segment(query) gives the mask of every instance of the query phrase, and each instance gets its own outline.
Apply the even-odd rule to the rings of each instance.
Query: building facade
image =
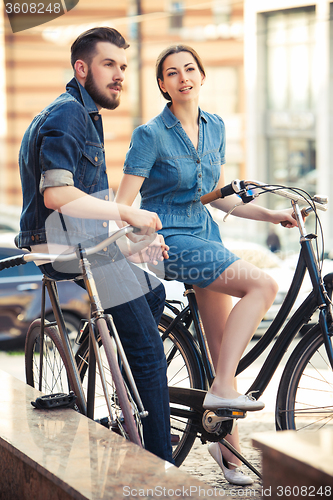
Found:
[[[114,111],[102,110],[105,133],[105,144],[108,173],[112,188],[116,189],[122,174],[122,166],[133,129],[162,110],[165,102],[158,90],[155,78],[154,68],[157,55],[167,46],[174,43],[184,43],[193,46],[201,56],[207,73],[207,79],[202,91],[201,106],[208,111],[220,114],[225,120],[228,132],[228,178],[243,177],[245,173],[244,146],[243,25],[243,0],[216,0],[205,2],[194,0],[125,0],[121,2],[113,0],[80,0],[79,4],[70,12],[47,24],[13,34],[6,15],[2,13],[4,46],[3,59],[5,92],[1,93],[3,104],[2,109],[4,126],[2,141],[0,197],[3,203],[21,205],[21,194],[17,160],[21,139],[26,128],[35,115],[65,89],[66,82],[74,75],[69,62],[71,43],[79,33],[93,26],[106,25],[114,27],[124,34],[130,44],[127,54],[129,62],[121,105]]]
[[[246,104],[246,168],[248,177],[262,179],[268,182],[299,186],[312,194],[319,193],[330,196],[333,188],[332,163],[332,104],[333,80],[332,23],[331,19],[333,3],[328,0],[244,0],[244,65]],[[325,247],[329,252],[333,247],[333,227],[331,223],[333,208],[332,203],[325,214],[321,213],[325,237]],[[271,196],[271,207],[277,207],[285,203],[280,198]],[[290,237],[284,231],[279,231],[284,238]]]
[[[13,34],[7,17],[2,8],[1,13],[4,28],[1,34],[4,42],[3,72],[4,91],[2,96],[5,112],[3,127],[2,144],[0,163],[1,174],[0,197],[2,203],[13,205],[21,205],[21,193],[18,166],[18,152],[23,134],[33,117],[55,98],[64,91],[66,83],[74,76],[70,63],[70,45],[79,32],[94,25],[99,19],[107,23],[114,18],[116,19],[127,18],[127,2],[110,2],[106,0],[99,0],[93,4],[85,0],[81,0],[77,8],[51,22]],[[113,168],[118,172],[120,159],[127,144],[132,125],[130,105],[127,99],[127,90],[122,104],[116,111],[103,113],[106,134],[105,139],[108,165],[112,176]]]
[[[159,92],[155,79],[155,61],[161,50],[172,43],[183,43],[193,46],[203,59],[207,75],[202,91],[200,104],[206,111],[218,113],[225,120],[227,133],[226,166],[226,182],[236,178],[252,178],[279,184],[297,185],[313,193],[332,194],[333,183],[330,165],[332,157],[332,70],[332,2],[328,0],[182,0],[126,0],[119,2],[112,0],[80,0],[79,4],[67,14],[49,23],[14,34],[2,9],[0,32],[0,95],[1,105],[0,150],[0,204],[21,205],[21,194],[17,160],[20,143],[25,129],[36,114],[62,91],[73,74],[69,61],[71,43],[79,33],[93,26],[106,25],[119,29],[132,45],[127,53],[129,62],[121,105],[114,111],[103,110],[107,164],[111,187],[116,190],[122,174],[122,166],[133,129],[161,111],[166,102]],[[225,233],[237,237],[245,230],[263,243],[269,226],[263,224],[245,224],[238,220],[231,225],[225,226]],[[322,217],[328,251],[333,248],[332,205]],[[271,196],[264,203],[272,207],[286,206],[286,202]],[[288,238],[296,238],[281,228],[277,228],[280,237],[289,245]]]

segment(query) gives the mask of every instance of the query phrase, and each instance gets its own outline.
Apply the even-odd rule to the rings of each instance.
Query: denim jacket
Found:
[[[47,187],[56,186],[73,185],[85,193],[108,199],[108,182],[106,170],[102,119],[94,102],[90,96],[74,77],[66,86],[66,92],[62,94],[39,114],[34,119],[24,134],[19,154],[19,163],[22,186],[23,204],[20,225],[20,232],[15,241],[19,248],[40,244],[47,242],[45,226],[46,220],[53,211],[44,206],[43,193]],[[106,223],[102,221],[91,221],[67,218],[67,222],[72,224],[72,230],[79,239],[83,237],[90,238],[105,232]],[[68,244],[68,237],[55,231],[53,237],[56,242]]]

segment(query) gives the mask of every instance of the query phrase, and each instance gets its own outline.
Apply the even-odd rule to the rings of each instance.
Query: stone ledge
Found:
[[[252,435],[253,445],[259,448],[262,452],[263,491],[266,491],[266,496],[283,499],[301,497],[319,499],[332,498],[333,492],[333,431],[324,429],[315,432],[287,431],[271,432]],[[325,487],[330,488],[330,495],[325,495]],[[303,495],[300,494],[303,486]]]
[[[38,391],[0,370],[0,461],[1,465],[0,482],[1,500],[40,500],[66,500],[73,499],[84,500],[125,498],[134,496],[179,498],[184,489],[191,493],[191,498],[206,498],[205,489],[207,485],[180,471],[175,467],[113,433],[71,409],[61,409],[49,411],[35,410],[30,403],[40,395]]]

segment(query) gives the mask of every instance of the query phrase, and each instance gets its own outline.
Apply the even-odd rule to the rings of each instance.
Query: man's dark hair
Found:
[[[73,43],[71,47],[71,63],[73,68],[76,61],[80,59],[86,62],[90,66],[92,60],[97,51],[96,50],[96,44],[99,42],[108,42],[113,44],[120,48],[128,49],[129,45],[121,34],[116,29],[105,27],[97,27],[86,31],[79,35]]]

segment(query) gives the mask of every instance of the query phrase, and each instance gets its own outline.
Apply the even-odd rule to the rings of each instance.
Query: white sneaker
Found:
[[[251,477],[246,475],[237,467],[233,469],[228,469],[228,464],[223,458],[221,450],[219,443],[216,442],[209,445],[208,450],[210,454],[219,465],[223,473],[225,478],[229,483],[237,485],[250,485],[254,482]]]
[[[228,408],[238,409],[246,411],[255,411],[262,410],[266,405],[261,401],[257,400],[250,395],[240,395],[239,397],[232,399],[222,398],[215,395],[209,392],[207,392],[202,406],[206,409],[215,410],[219,409]]]

